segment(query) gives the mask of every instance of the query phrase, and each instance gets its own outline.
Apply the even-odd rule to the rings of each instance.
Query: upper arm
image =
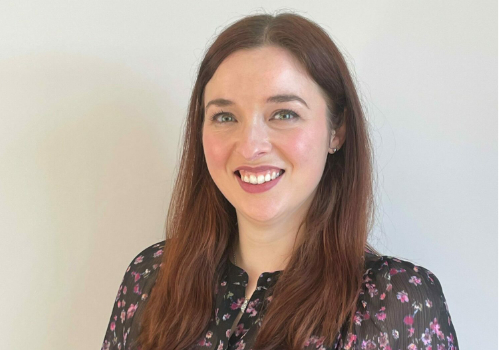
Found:
[[[150,276],[159,268],[163,247],[161,242],[147,248],[133,258],[126,270],[116,296],[102,346],[102,350],[120,349],[122,350],[127,349],[126,345],[131,342],[130,335],[135,325],[135,317],[137,310],[144,302],[147,298],[155,278]]]
[[[358,310],[355,316],[356,344],[363,349],[374,349],[380,347],[387,350],[410,349],[442,350],[447,349],[459,349],[455,331],[440,282],[434,274],[423,267],[414,265],[407,261],[384,256],[367,270],[358,304]]]

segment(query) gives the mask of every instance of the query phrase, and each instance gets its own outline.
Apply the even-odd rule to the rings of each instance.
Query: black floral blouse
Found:
[[[431,271],[407,261],[388,256],[377,256],[366,248],[365,253],[366,270],[363,285],[358,298],[358,309],[354,316],[355,326],[352,334],[341,329],[336,337],[336,342],[332,348],[326,348],[323,344],[324,337],[313,335],[304,344],[304,349],[337,350],[359,349],[406,350],[458,350],[458,341],[445,298],[438,278]],[[271,295],[265,302],[263,299],[266,289],[275,284],[282,271],[267,272],[260,275],[256,288],[232,336],[231,331],[234,320],[238,315],[244,300],[248,276],[244,270],[230,262],[225,275],[216,291],[216,303],[213,316],[206,332],[193,343],[192,349],[223,350],[251,350],[267,304],[273,299]],[[128,267],[118,291],[101,350],[116,349],[124,350],[141,349],[133,344],[139,335],[139,315],[150,295],[160,268],[165,240],[147,248],[137,255]]]

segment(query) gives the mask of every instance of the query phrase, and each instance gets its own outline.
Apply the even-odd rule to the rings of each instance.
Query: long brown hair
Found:
[[[253,348],[257,350],[284,348],[296,350],[302,349],[305,341],[313,334],[326,336],[325,345],[333,344],[338,331],[347,324],[351,330],[359,290],[362,282],[365,247],[378,254],[366,241],[374,219],[372,183],[372,151],[364,115],[359,98],[344,58],[329,36],[320,26],[300,15],[289,13],[280,13],[275,15],[259,14],[245,17],[224,29],[208,49],[200,66],[191,97],[179,170],[167,215],[166,244],[160,273],[141,318],[141,333],[139,339],[142,350],[179,350],[189,348],[206,331],[213,312],[215,287],[221,277],[228,262],[230,250],[238,233],[236,211],[219,190],[208,172],[202,144],[202,129],[204,118],[203,94],[206,85],[224,59],[237,50],[255,48],[270,45],[288,49],[304,66],[310,75],[322,89],[329,109],[329,128],[337,128],[346,123],[345,143],[337,152],[328,155],[324,172],[314,199],[303,222],[305,230],[303,243],[294,250],[289,262],[272,291],[274,297],[267,310]]]

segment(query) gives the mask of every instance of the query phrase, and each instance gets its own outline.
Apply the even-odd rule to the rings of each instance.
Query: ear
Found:
[[[332,132],[330,138],[329,153],[334,153],[333,150],[336,147],[337,151],[341,148],[345,140],[346,126],[346,122],[344,117],[344,119],[342,125],[335,130],[332,130]],[[345,109],[344,112],[345,114]]]

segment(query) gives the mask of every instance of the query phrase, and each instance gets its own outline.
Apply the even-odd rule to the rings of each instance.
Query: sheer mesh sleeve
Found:
[[[125,350],[134,349],[133,345],[139,326],[135,316],[145,303],[154,284],[156,274],[160,266],[164,245],[164,241],[147,248],[137,255],[132,261],[126,270],[121,284],[118,290],[113,307],[112,312],[102,345],[101,350]]]
[[[458,350],[458,341],[441,285],[437,277],[427,269],[407,261],[386,256],[382,256],[371,264],[366,271],[355,317],[355,334],[350,334],[347,338],[348,342],[342,349],[374,349],[395,350],[404,349],[415,350],[419,349],[432,350]]]

